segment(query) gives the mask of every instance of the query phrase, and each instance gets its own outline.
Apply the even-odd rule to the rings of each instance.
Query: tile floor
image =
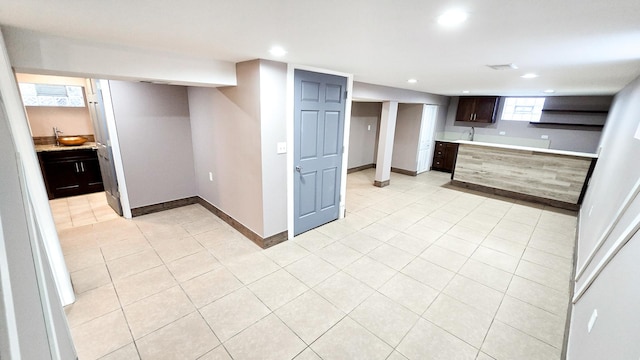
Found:
[[[127,220],[100,213],[99,194],[51,202],[78,301],[65,308],[79,359],[546,359],[560,359],[563,341],[576,219],[574,213],[446,187],[449,174],[431,172],[415,177],[392,174],[391,185],[381,189],[372,186],[372,169],[348,175],[348,216],[264,251],[200,206],[193,205]]]

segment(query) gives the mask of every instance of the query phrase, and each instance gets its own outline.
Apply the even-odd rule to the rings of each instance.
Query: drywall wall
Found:
[[[420,131],[422,116],[423,104],[399,104],[394,138],[392,159],[391,166],[394,168],[413,172],[417,171],[417,161]]]
[[[351,169],[366,165],[374,164],[376,160],[377,141],[382,107],[382,103],[378,102],[352,102],[351,121],[349,139],[348,164],[348,169]]]
[[[272,61],[260,60],[260,114],[261,134],[263,217],[264,229],[261,235],[265,238],[287,230],[287,153],[277,154],[277,143],[287,141],[286,114],[287,64]],[[293,145],[288,150],[293,152]]]
[[[86,105],[86,92],[85,95],[85,107],[46,107],[30,106],[26,107],[26,111],[32,136],[36,137],[47,136],[54,136],[52,128],[55,127],[64,132],[64,135],[90,135],[94,134],[89,111]],[[85,86],[85,79],[79,78],[18,73],[15,77],[19,83],[32,83],[43,84],[66,85]]]
[[[477,137],[494,137],[496,142],[500,141],[499,137],[514,138],[513,144],[518,144],[518,139],[524,146],[536,146],[536,142],[553,149],[592,153],[596,153],[602,130],[597,128],[570,126],[555,126],[532,125],[527,122],[515,121],[500,121],[504,98],[500,98],[496,122],[492,124],[484,124],[461,122],[455,122],[455,118],[459,97],[452,97],[448,108],[445,127],[438,127],[435,131],[441,135],[443,131],[447,134],[446,138],[450,140],[467,139],[471,126],[475,126],[475,133]],[[544,141],[540,138],[544,135],[548,135],[548,141]],[[505,132],[505,135],[500,135],[500,132]]]
[[[192,87],[188,88],[189,108],[191,119],[196,185],[198,195],[259,235],[264,235],[263,214],[260,103],[260,61],[252,61],[237,64],[238,86],[217,89]],[[209,180],[209,173],[212,173],[212,181]]]
[[[17,28],[3,26],[2,30],[5,36],[9,56],[14,69],[19,72],[124,80],[147,80],[182,85],[211,86],[221,86],[236,85],[235,65],[230,62],[189,57],[172,53],[125,47],[119,45],[98,43],[90,41],[60,37]]]
[[[640,178],[640,168],[636,165],[640,155],[640,77],[616,95],[602,134],[601,151],[580,211],[577,251],[577,270],[582,269],[593,252],[593,260],[576,282],[576,290],[587,289],[574,304],[569,338],[568,359],[636,359],[640,357],[640,345],[636,338],[639,332],[640,312],[636,307],[640,300],[640,286],[635,275],[639,272],[637,259],[640,255],[640,237],[637,232],[613,259],[602,268],[599,263],[605,259],[605,254],[621,240],[625,239],[626,230],[637,228],[640,211],[640,198],[631,196]],[[594,310],[598,309],[598,318],[590,334],[586,326]],[[599,275],[595,276],[598,269],[603,269]],[[591,287],[586,287],[592,279]]]
[[[180,86],[175,86],[119,81],[109,81],[114,114],[129,199],[131,208],[135,208],[195,196],[196,191],[187,88]]]

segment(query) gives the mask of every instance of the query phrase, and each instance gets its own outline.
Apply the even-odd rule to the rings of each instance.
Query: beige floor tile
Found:
[[[337,272],[337,268],[315,255],[312,254],[289,265],[285,268],[288,272],[304,283],[309,287],[313,287]]]
[[[315,254],[336,267],[336,268],[341,269],[347,266],[359,258],[363,256],[363,254],[348,247],[343,245],[338,241],[316,251],[315,250]]]
[[[419,315],[423,313],[437,296],[438,295],[438,291],[407,276],[401,273],[397,274],[377,291]]]
[[[309,251],[315,251],[324,247],[336,241],[330,237],[320,232],[316,229],[305,232],[305,233],[296,236],[293,240],[294,242]]]
[[[271,314],[226,342],[225,346],[233,358],[237,360],[250,359],[278,360],[285,359],[291,359],[303,351],[306,346],[303,341],[299,338],[288,328],[275,315]]]
[[[413,236],[404,233],[400,233],[387,241],[387,244],[391,245],[412,255],[416,256],[422,253],[432,242],[417,238]]]
[[[83,250],[69,253],[65,254],[65,262],[69,271],[72,272],[84,269],[94,265],[101,264],[105,262],[105,261],[99,248],[91,248]]]
[[[135,339],[139,339],[144,336],[194,311],[195,309],[192,303],[180,287],[176,286],[124,307],[124,312],[126,316],[131,332]]]
[[[221,267],[182,283],[182,287],[193,303],[198,309],[244,286],[231,272]]]
[[[480,348],[494,317],[487,314],[442,293],[431,305],[423,315],[429,321],[452,334],[476,348]]]
[[[461,255],[458,253],[441,247],[436,245],[432,245],[427,249],[420,255],[421,258],[435,264],[454,272],[456,272],[464,265],[468,258],[467,256]]]
[[[459,274],[485,285],[502,292],[505,292],[511,279],[512,275],[510,273],[474,260],[470,258],[460,270]]]
[[[444,233],[433,229],[424,225],[420,224],[416,224],[402,231],[406,234],[410,235],[423,241],[428,244],[432,244],[444,234]]]
[[[259,279],[280,269],[278,265],[270,259],[261,253],[253,253],[225,263],[226,268],[233,273],[239,280],[245,284],[251,283],[258,279]]]
[[[220,228],[221,226],[219,222],[215,218],[211,217],[212,218],[206,218],[191,222],[182,223],[181,226],[191,235],[195,235]]]
[[[198,359],[199,360],[232,360],[232,359],[223,345],[220,345],[214,349]]]
[[[506,294],[510,296],[547,311],[565,319],[570,300],[568,293],[564,293],[523,278],[518,276],[514,276],[510,284]]]
[[[324,234],[332,239],[337,240],[344,238],[349,235],[355,232],[357,230],[349,226],[344,223],[338,221],[334,221],[320,227],[316,228],[317,231]]]
[[[292,241],[286,241],[276,245],[264,251],[264,255],[268,256],[272,260],[282,267],[286,266],[310,254],[310,252],[305,249]]]
[[[403,209],[396,212],[392,214],[377,221],[378,224],[384,225],[399,231],[403,231],[409,227],[413,225],[418,221],[425,216],[418,213]]]
[[[488,234],[488,231],[483,231],[479,229],[467,227],[460,224],[457,224],[451,228],[447,233],[448,234],[459,238],[466,241],[470,242],[474,244],[480,244]]]
[[[414,325],[419,317],[419,316],[385,296],[378,293],[374,293],[348,315],[348,316],[391,346],[395,347]]]
[[[346,267],[343,271],[373,288],[377,289],[397,273],[397,271],[381,263],[366,256],[365,256]]]
[[[129,344],[112,352],[105,356],[99,359],[101,360],[140,360],[140,358],[136,347],[133,342]]]
[[[525,245],[495,237],[490,235],[491,236],[487,236],[481,244],[483,246],[506,254],[520,259],[526,247]]]
[[[477,352],[475,348],[452,335],[426,320],[420,319],[398,346],[396,350],[409,359],[451,359],[474,360]],[[424,340],[429,338],[429,342]]]
[[[121,257],[138,253],[149,250],[151,250],[151,246],[143,235],[139,235],[134,237],[100,246],[103,255],[105,260],[109,261],[117,259]]]
[[[195,253],[173,261],[167,264],[167,267],[179,282],[185,282],[195,277],[219,268],[223,265],[208,252],[208,251],[205,250]]]
[[[484,353],[481,352],[477,354],[476,360],[495,360],[494,358]]]
[[[397,351],[393,351],[389,357],[387,357],[387,360],[407,360],[407,358],[398,352]]]
[[[247,239],[236,233],[232,233],[230,230],[224,229],[221,231],[230,233],[232,235],[222,240],[210,240],[210,232],[194,236],[197,240],[215,256],[220,262],[230,262],[241,257],[257,253],[261,251],[259,247]]]
[[[120,258],[107,262],[107,266],[112,277],[115,280],[121,279],[144,271],[157,266],[162,265],[162,261],[155,251],[151,250],[147,250],[142,252]]]
[[[538,339],[558,349],[562,348],[563,339],[565,327],[564,317],[558,316],[506,295],[496,315],[496,319],[504,323]]]
[[[442,292],[468,305],[486,313],[492,316],[494,316],[498,309],[502,300],[504,293],[489,287],[460,275],[456,275]]]
[[[433,218],[449,222],[454,224],[460,221],[468,212],[468,211],[461,212],[449,211],[448,212],[446,208],[442,208],[433,212],[429,216]]]
[[[177,240],[156,245],[153,246],[157,253],[164,262],[167,263],[204,250],[204,248],[195,239],[191,238],[183,238]]]
[[[266,305],[273,311],[308,290],[309,288],[285,270],[279,270],[249,285],[248,288]]]
[[[242,288],[202,308],[200,312],[220,340],[224,342],[258,321],[268,315],[270,311],[252,292],[245,288]]]
[[[311,289],[299,297],[280,308],[274,313],[306,343],[310,344],[323,334],[330,328],[344,317],[345,313],[323,298]]]
[[[451,271],[429,262],[420,258],[414,260],[401,270],[402,273],[414,279],[439,291],[443,289],[453,277],[455,273]]]
[[[376,220],[367,217],[356,213],[348,213],[344,219],[339,220],[347,226],[356,230],[360,230],[365,227],[371,224]]]
[[[399,233],[399,231],[378,223],[374,223],[369,226],[361,230],[361,232],[374,238],[380,241],[386,242],[388,240]]]
[[[569,277],[572,271],[573,263],[573,258],[569,259],[530,247],[528,247],[524,252],[522,259],[527,261],[562,273]]]
[[[98,264],[81,270],[73,272],[70,274],[74,291],[77,294],[106,285],[111,283],[111,278],[105,264]]]
[[[481,350],[485,353],[497,360],[523,359],[538,360],[553,360],[560,359],[560,351],[553,347],[516,329],[504,324],[499,321],[494,321],[486,337]]]
[[[373,289],[356,279],[342,272],[338,272],[314,288],[316,292],[344,312],[348,313],[374,292]]]
[[[107,285],[76,295],[76,301],[64,308],[69,326],[74,327],[121,308],[112,284]]]
[[[469,257],[474,252],[478,245],[461,239],[451,235],[445,234],[437,240],[434,244],[442,248],[444,248],[457,253],[464,256]]]
[[[304,351],[294,358],[294,360],[321,360],[321,358],[310,348],[306,348]]]
[[[203,355],[221,343],[219,341],[197,311],[190,314],[136,341],[137,346],[142,360],[147,359],[195,359]]]
[[[351,235],[350,235],[345,238],[340,240],[340,243],[349,247],[363,254],[366,254],[383,244],[383,242],[361,232],[357,232]]]
[[[483,246],[479,246],[470,258],[472,259],[510,273],[513,273],[517,267],[519,260],[520,259],[512,256]]]
[[[568,292],[570,284],[570,280],[568,276],[555,270],[524,260],[521,260],[516,270],[515,274],[519,276],[562,292]]]
[[[366,255],[396,270],[400,270],[406,266],[410,262],[415,258],[415,256],[388,244],[383,244]]]
[[[71,328],[72,335],[77,354],[79,359],[88,360],[97,359],[114,351],[132,342],[132,338],[121,310],[117,310],[92,320],[76,327]]]
[[[172,274],[168,271],[166,267],[162,265],[119,280],[114,280],[114,285],[121,303],[125,306],[152,295],[172,287],[177,284]]]
[[[417,224],[419,224],[440,232],[445,233],[452,228],[456,223],[430,216],[430,215],[421,219]]]
[[[386,359],[393,349],[388,345],[350,318],[346,317],[337,324],[310,346],[322,359],[360,359],[365,360]]]
[[[573,243],[568,244],[564,244],[553,241],[547,240],[538,239],[534,239],[529,243],[529,247],[549,253],[558,256],[563,257],[569,260],[573,258],[574,248]]]

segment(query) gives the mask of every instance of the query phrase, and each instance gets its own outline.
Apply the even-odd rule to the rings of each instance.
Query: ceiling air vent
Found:
[[[486,66],[494,70],[513,70],[518,69],[518,66],[512,63],[508,63],[510,64],[502,64],[492,65],[488,65]]]

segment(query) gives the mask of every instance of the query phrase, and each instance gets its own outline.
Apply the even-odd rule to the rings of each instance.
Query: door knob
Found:
[[[295,169],[297,172],[301,172],[302,168],[302,167],[301,165],[297,165],[295,168]]]

